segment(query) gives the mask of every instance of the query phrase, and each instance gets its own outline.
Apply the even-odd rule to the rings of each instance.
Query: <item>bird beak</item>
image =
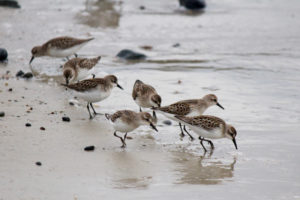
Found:
[[[238,148],[237,145],[235,138],[232,139],[232,140],[237,151]]]
[[[123,88],[118,84],[117,83],[117,87],[123,90]]]
[[[34,56],[32,56],[30,61],[29,63],[30,65],[33,60],[34,60]]]
[[[224,110],[224,107],[220,104],[218,102],[215,104]]]
[[[157,133],[158,131],[154,124],[152,123],[150,123],[150,125]]]

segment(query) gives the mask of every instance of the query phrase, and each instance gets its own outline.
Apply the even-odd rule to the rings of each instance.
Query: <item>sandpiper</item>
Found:
[[[188,126],[195,132],[199,135],[200,144],[201,144],[204,149],[205,153],[207,151],[204,145],[203,146],[203,141],[207,141],[210,145],[212,150],[213,148],[214,150],[214,146],[212,142],[212,141],[203,138],[217,139],[222,138],[227,138],[233,141],[235,148],[238,149],[237,144],[235,139],[237,134],[236,130],[232,125],[228,124],[225,123],[225,121],[219,118],[214,116],[205,115],[201,115],[199,116],[193,117],[179,116],[175,116],[175,118],[179,119],[182,123]]]
[[[118,84],[118,80],[116,76],[112,75],[108,75],[103,78],[99,78],[87,79],[74,84],[67,85],[65,84],[61,84],[68,88],[72,89],[75,93],[76,96],[86,101],[87,101],[87,107],[89,114],[91,120],[93,117],[91,114],[89,106],[91,107],[94,113],[94,117],[97,114],[92,104],[92,103],[101,101],[105,99],[110,96],[112,89],[117,86],[121,89],[124,89]]]
[[[140,107],[140,112],[142,112],[142,107],[145,108],[151,108],[160,107],[161,105],[161,100],[162,102],[160,95],[158,95],[155,89],[151,86],[142,82],[143,81],[137,80],[136,81],[133,87],[132,96],[137,105]],[[154,109],[153,112],[153,116],[156,120],[156,115]]]
[[[40,46],[36,46],[31,50],[32,56],[30,61],[29,64],[32,62],[35,57],[47,56],[54,57],[67,57],[74,54],[76,58],[77,56],[76,52],[86,44],[90,41],[94,39],[95,38],[81,39],[65,36],[61,37],[53,38],[42,45]]]
[[[215,105],[219,106],[220,108],[224,109],[218,102],[217,96],[213,94],[209,94],[202,97],[204,98],[198,99],[193,99],[180,101],[172,104],[171,105],[153,109],[157,111],[169,118],[173,120],[178,121],[178,119],[174,117],[175,115],[184,116],[188,116],[190,117],[195,116],[202,115],[208,107]],[[179,120],[179,124],[181,132],[180,136],[183,137],[185,136],[183,132],[183,130],[189,135],[191,140],[195,140],[194,139],[189,133],[186,129],[184,125],[183,129]]]
[[[71,59],[64,64],[63,69],[63,75],[67,85],[69,82],[73,82],[81,80],[87,77],[87,76],[91,74],[89,73],[92,68],[98,63],[101,58],[101,56],[99,56],[95,58],[89,58],[91,59],[85,58],[75,58]]]
[[[120,110],[122,111],[118,111],[111,115],[107,114],[105,114],[106,118],[111,122],[115,131],[114,132],[114,136],[120,138],[122,145],[121,147],[124,148],[126,147],[126,143],[127,133],[132,131],[139,127],[141,125],[150,125],[154,130],[158,132],[154,124],[154,119],[149,113],[145,112],[139,112],[139,113],[129,110]],[[118,131],[121,132],[125,133],[124,137],[118,136],[117,133]]]

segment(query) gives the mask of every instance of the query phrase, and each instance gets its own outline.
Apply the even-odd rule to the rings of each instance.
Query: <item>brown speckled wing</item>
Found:
[[[43,45],[44,46],[49,47],[47,48],[53,47],[59,49],[65,49],[73,47],[73,46],[81,44],[88,41],[92,40],[94,38],[86,39],[78,39],[70,37],[64,36],[66,37],[58,37],[50,40]]]
[[[189,114],[191,110],[190,106],[188,105],[190,104],[184,103],[173,103],[175,104],[171,104],[171,105],[159,108],[157,109],[160,110],[164,112],[176,115],[184,115],[182,116]]]
[[[69,88],[77,91],[80,92],[88,91],[89,90],[97,87],[97,85],[104,84],[105,84],[105,80],[100,78],[96,78],[94,79],[90,79],[84,80],[74,84],[66,85],[65,86]]]
[[[145,84],[141,81],[136,81],[136,83],[134,84],[132,96],[134,100],[138,97],[146,95],[153,92],[156,92],[154,88],[152,86]]]
[[[122,111],[118,111],[111,116],[111,121],[114,122],[117,120],[115,119],[121,118],[122,120],[123,121],[129,123],[130,123],[131,120],[135,118],[135,112],[128,110],[120,110]]]
[[[79,67],[82,68],[87,69],[91,69],[97,64],[100,59],[101,58],[91,58],[93,59],[83,58],[85,59],[81,59],[79,62]]]
[[[81,63],[79,62],[83,60],[82,58],[74,58],[69,60],[64,64],[64,68],[68,68],[69,67],[74,69],[75,70],[77,64]]]
[[[225,126],[225,122],[221,119],[217,117],[213,116],[205,115],[200,115],[202,116],[193,117],[175,116],[177,118],[191,125],[195,126],[199,126],[203,128],[204,129],[208,130],[212,130],[212,129],[220,127],[222,125],[224,128]]]

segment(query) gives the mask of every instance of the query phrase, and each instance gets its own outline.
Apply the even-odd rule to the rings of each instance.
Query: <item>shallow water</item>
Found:
[[[34,0],[21,2],[22,10],[0,9],[0,39],[0,45],[7,48],[10,55],[9,66],[16,71],[22,68],[29,69],[30,48],[58,35],[70,35],[84,38],[92,36],[97,38],[79,51],[79,56],[102,56],[95,73],[112,73],[118,76],[124,91],[116,89],[110,98],[98,104],[102,112],[113,112],[120,109],[139,109],[131,99],[131,90],[136,78],[152,84],[163,97],[163,106],[182,99],[201,97],[208,93],[215,93],[226,110],[213,107],[207,110],[206,114],[216,115],[235,126],[238,132],[237,141],[239,148],[237,152],[229,140],[215,141],[216,149],[212,155],[204,154],[198,142],[189,142],[187,138],[179,140],[179,126],[166,126],[159,123],[159,133],[149,139],[147,135],[152,132],[146,127],[140,128],[137,135],[141,135],[138,142],[151,144],[146,152],[139,146],[129,146],[126,153],[111,147],[105,155],[107,163],[100,168],[104,171],[97,172],[96,165],[90,168],[97,178],[95,182],[91,174],[83,174],[81,183],[90,183],[89,187],[83,187],[79,184],[74,186],[78,199],[95,199],[101,197],[124,197],[130,195],[137,198],[181,199],[185,197],[191,199],[205,198],[220,199],[226,197],[239,200],[242,194],[245,199],[300,199],[300,155],[300,137],[298,133],[300,120],[300,66],[299,62],[300,50],[300,1],[265,0],[255,1],[241,0],[207,1],[208,7],[203,13],[191,13],[179,8],[177,1],[162,0],[98,1],[40,1]],[[60,65],[65,62],[60,59],[36,58],[31,66],[44,78],[60,76]],[[146,54],[148,58],[144,61],[134,63],[121,61],[114,57],[123,48],[135,50]],[[152,50],[141,49],[145,45],[153,46]],[[145,10],[138,9],[141,5],[146,6]],[[62,190],[59,188],[53,188],[53,192]],[[179,47],[172,47],[179,42]],[[66,183],[72,182],[71,177]],[[93,197],[88,195],[93,191]],[[166,118],[159,116],[162,120]]]

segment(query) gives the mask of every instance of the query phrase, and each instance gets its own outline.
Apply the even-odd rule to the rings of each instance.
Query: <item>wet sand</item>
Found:
[[[19,1],[23,9],[17,10],[0,8],[0,45],[9,51],[9,61],[7,65],[0,64],[0,77],[10,70],[10,78],[0,80],[0,111],[5,111],[5,117],[0,118],[0,199],[20,200],[25,199],[166,199],[260,199],[300,199],[300,155],[300,138],[298,131],[300,127],[299,80],[299,18],[298,9],[300,5],[296,0],[286,3],[278,0],[254,2],[231,0],[221,2],[209,1],[207,10],[203,13],[193,14],[178,8],[177,1],[143,1],[133,0],[124,2],[110,1],[33,1]],[[80,101],[74,106],[68,105],[72,95],[61,86],[60,65],[64,63],[62,59],[36,58],[31,67],[37,75],[33,80],[16,79],[14,75],[18,70],[30,71],[29,61],[31,47],[59,35],[70,35],[83,38],[93,36],[95,40],[80,50],[79,56],[103,56],[95,71],[99,76],[105,73],[112,73],[118,76],[125,91],[115,89],[110,97],[97,105],[96,110],[102,113],[112,113],[119,109],[139,109],[130,96],[134,80],[140,79],[153,85],[163,97],[163,105],[187,98],[197,98],[209,93],[216,93],[225,111],[213,106],[206,113],[221,117],[235,126],[238,132],[237,140],[239,151],[235,150],[231,140],[216,140],[213,154],[204,154],[198,141],[190,142],[186,137],[180,140],[178,126],[173,122],[171,126],[163,125],[164,116],[159,115],[158,134],[147,127],[142,127],[129,134],[133,139],[128,141],[126,151],[120,148],[120,141],[114,137],[110,125],[102,115],[90,121],[84,103]],[[124,47],[147,54],[148,60],[136,63],[128,63],[117,60],[114,56]],[[84,147],[95,144],[95,152],[84,152]],[[62,116],[70,116],[71,122],[62,122]],[[150,51],[142,49],[143,45],[154,46]],[[25,127],[25,123],[31,123],[32,127]],[[140,10],[139,5],[144,5],[146,9]],[[43,166],[36,166],[38,160]],[[173,47],[178,42],[180,47]],[[45,127],[45,132],[39,129]]]

